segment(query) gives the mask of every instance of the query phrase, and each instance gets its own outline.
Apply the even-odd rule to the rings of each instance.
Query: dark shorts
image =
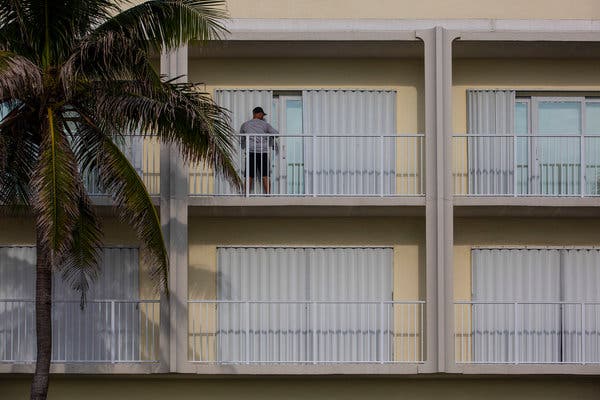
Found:
[[[270,167],[267,153],[255,153],[249,152],[249,172],[248,176],[251,178],[255,178],[256,176],[267,177],[269,176]]]

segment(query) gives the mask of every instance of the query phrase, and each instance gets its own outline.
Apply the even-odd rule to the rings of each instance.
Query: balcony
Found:
[[[600,364],[600,302],[547,302],[461,301],[455,303],[455,361],[460,364]]]
[[[246,183],[253,176],[252,185],[247,184],[242,188],[235,188],[210,168],[203,166],[191,167],[189,192],[191,196],[226,196],[271,197],[281,196],[300,197],[359,197],[380,197],[423,196],[425,188],[424,175],[424,135],[329,135],[297,135],[273,136],[258,134],[238,135],[236,160],[238,172]],[[261,176],[267,176],[268,185],[261,182]],[[264,152],[265,156],[255,156],[257,150]]]
[[[424,363],[424,301],[241,301],[193,300],[188,302],[189,312],[189,327],[188,358],[190,362],[201,364],[382,364]]]
[[[529,196],[550,197],[596,197],[600,195],[600,135],[454,135],[453,140],[453,178],[454,194],[458,196],[474,196],[525,197]]]
[[[154,300],[125,301],[121,300],[91,300],[86,303],[85,308],[81,310],[79,301],[53,301],[53,350],[52,363],[159,363],[159,302]],[[1,299],[0,304],[0,363],[33,363],[35,359],[35,345],[36,341],[35,324],[35,300],[11,299]]]

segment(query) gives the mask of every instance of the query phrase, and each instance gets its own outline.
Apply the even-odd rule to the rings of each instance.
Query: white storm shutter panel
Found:
[[[273,91],[269,90],[215,90],[215,102],[220,106],[230,111],[231,124],[234,131],[239,133],[241,125],[246,121],[252,119],[252,110],[256,107],[262,107],[269,117],[272,113],[273,95]],[[221,176],[217,176],[215,180],[215,194],[236,194],[239,192],[229,184],[226,179]],[[240,138],[236,136],[236,142],[235,147],[237,151],[234,161],[238,167],[239,174],[242,176],[245,170],[245,155],[241,147]]]
[[[600,362],[600,304],[593,304],[600,302],[600,249],[569,249],[562,251],[563,277],[563,301],[572,302],[576,304],[565,304],[563,314],[563,338],[562,342],[564,362],[577,362],[596,363]],[[585,330],[582,335],[582,326]]]
[[[472,249],[473,289],[472,300],[476,302],[506,302],[501,304],[474,304],[473,309],[473,362],[560,362],[560,304],[520,304],[516,306],[516,319],[514,302],[560,302],[560,250],[536,249]],[[517,349],[515,349],[515,332],[517,336]]]
[[[514,162],[513,137],[490,137],[489,135],[514,135],[516,95],[515,90],[467,90],[468,121],[468,135],[488,135],[484,137],[467,137],[469,188],[469,194],[488,195],[499,195],[512,194],[514,190]]]
[[[136,302],[139,298],[139,256],[137,248],[108,247],[103,249],[100,266],[101,274],[88,293],[88,302],[84,310],[80,309],[79,294],[66,285],[58,274],[54,274],[53,286],[53,361],[110,361],[113,356],[120,361],[140,359],[139,352],[139,310]],[[15,360],[29,361],[34,359],[35,351],[35,319],[34,315],[36,250],[34,246],[0,246],[0,300],[13,299],[29,300],[13,303],[0,302],[0,338],[7,337],[6,346],[0,345],[0,359],[4,359],[8,352],[12,352]],[[94,300],[115,300],[113,309],[111,302],[94,302]],[[112,314],[114,310],[115,332],[112,331]],[[16,340],[20,342],[18,346],[10,342]],[[13,354],[18,347],[18,354]]]
[[[303,123],[305,135],[310,136],[305,139],[305,183],[307,194],[328,195],[387,195],[396,193],[396,140],[388,135],[396,135],[396,91],[342,90],[304,90],[303,95]],[[310,135],[325,136],[316,139],[314,145]]]
[[[218,299],[230,301],[220,304],[218,313],[219,362],[278,362],[367,361],[380,361],[381,340],[385,360],[391,359],[391,310],[382,317],[380,302],[392,300],[393,250],[388,248],[218,248]],[[388,327],[385,332],[381,331],[383,325]]]
[[[36,261],[35,248],[30,246],[0,246],[0,360],[8,361],[35,360],[35,311],[35,307],[33,302],[35,291],[35,265]],[[22,300],[13,302],[9,300]],[[26,342],[21,338],[27,338]]]

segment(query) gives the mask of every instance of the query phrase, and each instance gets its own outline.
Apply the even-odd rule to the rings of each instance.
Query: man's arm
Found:
[[[267,133],[269,133],[270,134],[269,139],[269,143],[270,147],[276,150],[277,150],[277,143],[275,140],[279,133],[277,130],[268,123],[267,124]]]

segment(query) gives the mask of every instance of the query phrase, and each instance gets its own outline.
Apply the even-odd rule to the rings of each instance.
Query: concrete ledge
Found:
[[[497,216],[532,217],[571,217],[575,218],[580,217],[600,217],[600,197],[594,197],[498,197],[454,196],[454,202],[455,216],[462,217]]]
[[[299,364],[287,365],[289,364],[235,365],[198,364],[186,363],[184,370],[179,372],[206,375],[275,375],[279,376],[286,375],[395,375],[412,375],[420,373],[422,364],[324,364],[320,365],[310,364]]]
[[[486,375],[490,374],[503,375],[530,375],[534,374],[541,375],[595,375],[600,374],[600,364],[589,364],[521,364],[517,365],[513,364],[496,364],[492,365],[476,364],[457,364],[455,369],[451,372],[456,372],[462,374]]]
[[[52,363],[50,372],[54,374],[151,374],[164,372],[159,363],[67,363]],[[0,363],[0,374],[15,373],[19,374],[23,373],[30,374],[34,372],[35,366],[33,363]]]
[[[340,217],[347,216],[423,216],[425,212],[425,197],[252,197],[206,196],[206,197],[189,197],[190,216],[209,216],[213,217],[228,216],[248,217],[307,216]]]

